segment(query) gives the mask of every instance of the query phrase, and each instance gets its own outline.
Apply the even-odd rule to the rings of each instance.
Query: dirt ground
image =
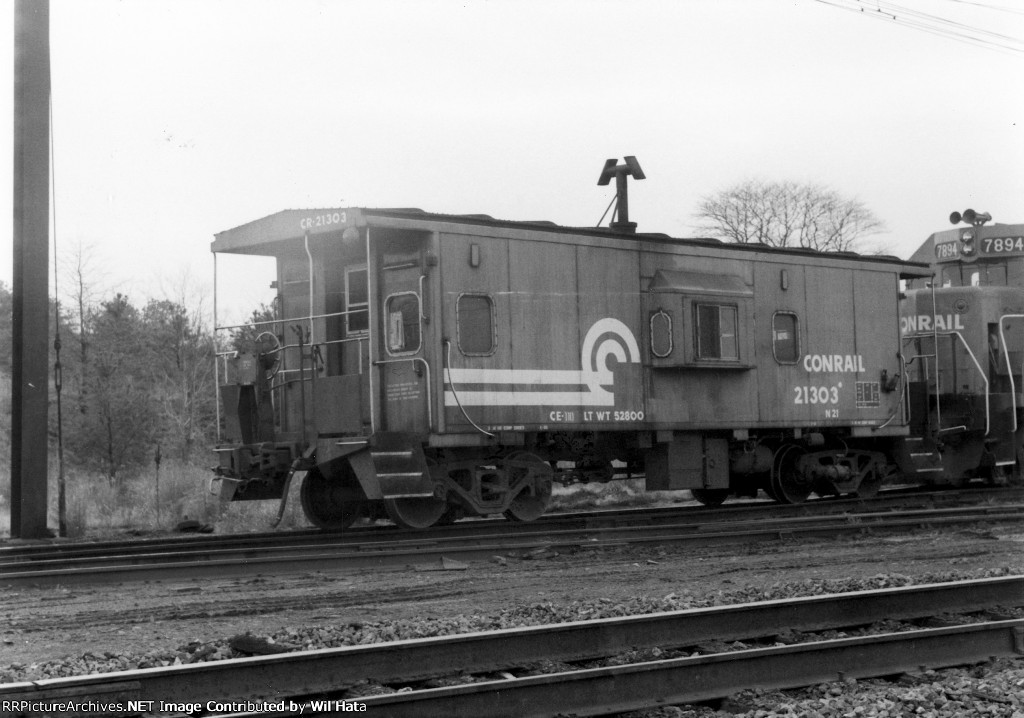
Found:
[[[752,598],[776,586],[830,580],[832,587],[894,573],[917,579],[942,579],[943,575],[980,576],[986,571],[1024,572],[1024,526],[997,525],[965,529],[921,530],[908,535],[846,537],[807,543],[776,541],[757,545],[695,549],[671,546],[585,551],[571,555],[543,555],[530,559],[505,557],[470,563],[462,570],[395,569],[349,573],[309,573],[236,579],[138,583],[57,588],[18,588],[6,591],[0,609],[0,677],[12,663],[24,669],[45,661],[93,655],[137,655],[158,651],[171,651],[191,641],[210,642],[248,632],[266,637],[289,627],[329,627],[359,622],[417,620],[498,614],[511,606],[550,603],[560,605],[603,598],[613,604],[674,595],[711,596],[749,592]]]

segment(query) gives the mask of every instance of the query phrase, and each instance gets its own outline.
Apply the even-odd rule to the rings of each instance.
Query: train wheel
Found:
[[[521,522],[531,522],[543,515],[551,498],[553,469],[549,465],[538,457],[527,452],[516,452],[507,457],[504,463],[504,468],[509,474],[509,486],[514,486],[524,480],[533,480],[535,491],[523,490],[517,495],[503,514],[509,520]]]
[[[880,472],[876,470],[870,470],[866,476],[862,480],[854,494],[859,498],[873,498],[877,496],[883,483],[883,478]]]
[[[396,524],[405,528],[420,529],[428,528],[438,523],[445,514],[448,508],[447,503],[443,500],[432,497],[416,497],[414,498],[402,498],[384,499],[384,507],[390,519]]]
[[[712,507],[720,506],[726,499],[730,493],[729,489],[690,489],[694,499],[705,506]]]
[[[453,524],[464,517],[464,511],[460,506],[454,505],[448,505],[445,511],[438,520],[435,525],[440,526],[448,526]]]
[[[551,496],[550,483],[545,490],[541,490],[535,494],[531,494],[527,491],[520,493],[503,513],[507,519],[520,522],[528,522],[535,521],[545,512]]]
[[[804,478],[797,469],[797,462],[804,452],[800,446],[788,445],[779,449],[773,460],[773,469],[771,478],[772,486],[772,496],[781,503],[794,504],[805,502],[812,490],[811,483]]]
[[[308,471],[303,481],[300,492],[302,508],[306,516],[316,527],[327,530],[342,530],[348,528],[365,512],[365,502],[363,492],[351,470],[346,463],[345,468],[349,470],[334,478],[328,478],[317,467]]]

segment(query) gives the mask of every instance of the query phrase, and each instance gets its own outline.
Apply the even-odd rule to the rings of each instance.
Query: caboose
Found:
[[[302,476],[301,501],[308,519],[323,529],[345,528],[361,516],[388,517],[401,526],[422,528],[470,515],[502,514],[513,520],[532,521],[544,513],[554,481],[602,481],[642,472],[649,490],[688,490],[706,505],[762,490],[782,502],[801,502],[811,493],[869,495],[902,470],[934,469],[932,457],[956,439],[946,423],[969,408],[944,397],[927,378],[906,382],[908,371],[945,362],[944,350],[917,349],[913,361],[903,356],[909,314],[900,317],[901,281],[921,282],[932,276],[927,264],[886,257],[732,244],[638,232],[624,220],[601,229],[496,219],[483,215],[440,215],[413,209],[340,208],[284,211],[215,235],[212,251],[273,256],[277,265],[276,315],[250,329],[249,340],[219,353],[218,370],[224,435],[216,450],[222,496],[236,500],[282,499],[294,476]],[[914,432],[933,432],[922,446]],[[928,417],[941,409],[941,424]]]

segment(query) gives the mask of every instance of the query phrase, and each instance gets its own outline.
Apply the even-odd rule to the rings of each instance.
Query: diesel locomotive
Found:
[[[626,213],[624,188],[620,183],[620,215],[609,227],[578,227],[401,209],[345,208],[283,211],[215,235],[212,251],[274,257],[277,269],[275,315],[250,327],[246,340],[217,354],[221,436],[215,473],[223,499],[284,501],[293,479],[300,480],[302,509],[315,526],[336,531],[364,516],[389,518],[401,526],[423,528],[469,515],[502,514],[515,521],[533,521],[545,511],[555,481],[600,481],[642,473],[650,490],[688,490],[705,505],[762,491],[780,502],[802,502],[812,493],[870,495],[892,479],[956,484],[976,477],[998,482],[1015,473],[1021,444],[1021,373],[1024,356],[1024,238],[978,224],[933,237],[931,253],[908,262],[892,257],[773,248],[639,232]]]
[[[901,466],[915,468],[914,474],[930,483],[959,485],[969,478],[980,477],[995,481],[1018,480],[1022,457],[1022,374],[1024,370],[1024,224],[989,224],[991,215],[970,210],[950,214],[951,223],[960,227],[933,234],[910,258],[933,266],[932,277],[909,279],[901,306],[902,358],[906,369],[909,436],[902,444]]]

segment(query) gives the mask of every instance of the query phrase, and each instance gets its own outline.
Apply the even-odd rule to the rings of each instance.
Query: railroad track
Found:
[[[321,545],[364,542],[376,536],[384,540],[399,537],[443,538],[467,533],[497,535],[509,535],[560,529],[577,529],[671,523],[683,519],[712,522],[894,510],[955,508],[966,505],[1011,503],[1024,501],[1023,487],[950,491],[892,490],[872,499],[847,498],[815,500],[793,506],[762,501],[733,502],[722,507],[710,508],[695,505],[648,508],[613,509],[549,514],[530,524],[513,524],[504,519],[471,519],[453,525],[421,530],[404,529],[391,525],[364,525],[333,533],[310,529],[218,535],[200,534],[176,535],[122,540],[18,543],[0,546],[0,565],[21,561],[39,561],[75,557],[169,553],[180,554],[230,548],[258,548],[269,543],[280,546],[303,543]]]
[[[0,700],[45,704],[56,700],[133,701],[138,709],[159,711],[161,703],[194,702],[215,706],[213,713],[235,712],[239,715],[296,715],[337,715],[344,701],[364,704],[370,714],[389,716],[510,716],[595,715],[720,698],[747,688],[791,688],[851,677],[860,679],[1024,655],[1024,576],[849,593],[376,644],[0,686]],[[286,710],[269,712],[263,704],[283,702]],[[886,631],[864,629],[885,620]],[[840,638],[826,632],[843,629],[851,634]],[[365,695],[369,686],[379,695]]]
[[[496,555],[522,556],[535,552],[568,552],[640,544],[720,545],[831,536],[868,531],[883,532],[913,530],[919,527],[1022,520],[1024,503],[1007,503],[1010,494],[1020,499],[1022,490],[1004,490],[994,502],[989,498],[969,506],[942,508],[905,508],[921,505],[921,499],[893,498],[872,502],[838,501],[791,507],[761,504],[714,512],[684,508],[553,516],[526,526],[500,521],[469,521],[441,531],[403,531],[388,526],[341,534],[274,534],[257,537],[218,537],[214,540],[136,542],[125,545],[62,545],[53,554],[35,547],[29,551],[7,550],[0,552],[0,584],[72,584],[144,580],[183,579],[329,570],[381,569],[410,566],[444,567],[444,562],[486,559]],[[976,502],[982,494],[971,494]]]

